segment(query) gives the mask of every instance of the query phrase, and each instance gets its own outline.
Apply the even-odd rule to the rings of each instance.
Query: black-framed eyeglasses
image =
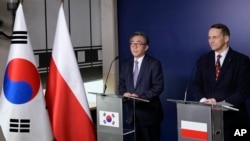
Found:
[[[139,43],[141,42],[136,43],[132,42],[131,41],[130,46],[134,46],[139,47],[137,46],[147,45],[144,43]]]

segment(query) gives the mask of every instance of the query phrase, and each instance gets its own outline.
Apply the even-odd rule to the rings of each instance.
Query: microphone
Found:
[[[190,79],[191,80],[196,69],[197,64],[200,59],[198,59],[193,66],[191,73],[191,75],[188,80],[185,91],[184,96],[184,102],[186,102],[188,91],[190,83]]]
[[[110,72],[113,62],[115,62],[118,58],[119,60],[119,56],[116,56],[112,61],[110,65],[106,79],[104,86],[103,94],[105,94],[105,92],[107,88],[107,82]]]

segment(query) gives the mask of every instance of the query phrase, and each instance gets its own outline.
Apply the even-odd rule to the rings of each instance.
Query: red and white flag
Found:
[[[42,87],[39,73],[38,72],[32,47],[30,42],[23,12],[22,4],[19,4],[16,15],[11,43],[5,72],[4,77],[2,90],[0,100],[0,124],[2,128],[6,141],[52,141],[53,137],[48,115],[45,105],[45,99],[42,91]]]
[[[82,79],[80,73],[76,59],[71,41],[66,22],[63,7],[63,5],[61,4],[58,17],[56,30],[54,42],[53,46],[52,57],[50,61],[50,68],[48,77],[47,82],[46,94],[45,94],[47,106],[54,135],[57,141],[95,141],[96,137],[92,120]]]
[[[190,121],[186,121],[182,120],[181,123],[181,136],[184,138],[189,138],[199,140],[206,141],[208,140],[207,123],[196,122]]]

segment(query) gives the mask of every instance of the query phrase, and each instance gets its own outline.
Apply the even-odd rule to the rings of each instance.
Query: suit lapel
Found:
[[[208,70],[208,74],[211,76],[209,76],[209,80],[211,84],[215,84],[216,83],[215,76],[215,53],[213,52],[209,54],[208,67],[207,66]]]
[[[134,63],[134,59],[131,59],[131,60],[129,64],[129,77],[128,75],[131,86],[132,87],[134,88],[133,77],[133,69]]]
[[[145,55],[142,61],[142,62],[139,73],[136,84],[136,88],[137,87],[139,83],[140,83],[144,73],[146,71],[147,63],[148,65],[147,60],[147,55]]]
[[[222,77],[223,79],[223,76],[228,69],[228,68],[230,65],[232,61],[233,56],[232,58],[233,54],[231,50],[232,49],[229,49],[229,50],[224,61],[222,66],[221,69],[219,77],[219,78],[218,82]]]

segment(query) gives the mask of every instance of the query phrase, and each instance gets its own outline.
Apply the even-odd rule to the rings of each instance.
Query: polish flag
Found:
[[[58,17],[57,24],[52,54],[52,57],[50,63],[50,68],[47,81],[47,86],[45,95],[51,123],[53,131],[56,141],[96,141],[96,137],[92,120],[82,79],[80,73],[74,52],[67,26],[66,22],[63,8],[63,4],[61,4]]]
[[[181,136],[184,138],[196,139],[199,140],[206,141],[208,140],[207,123],[196,122],[190,121],[186,121],[182,120],[181,123]]]
[[[52,141],[53,137],[49,119],[48,112],[45,105],[45,99],[43,94],[40,76],[37,67],[27,28],[26,25],[22,4],[19,4],[18,8],[17,8],[14,26],[8,58],[3,82],[2,91],[0,97],[0,126],[2,129],[6,141]]]

